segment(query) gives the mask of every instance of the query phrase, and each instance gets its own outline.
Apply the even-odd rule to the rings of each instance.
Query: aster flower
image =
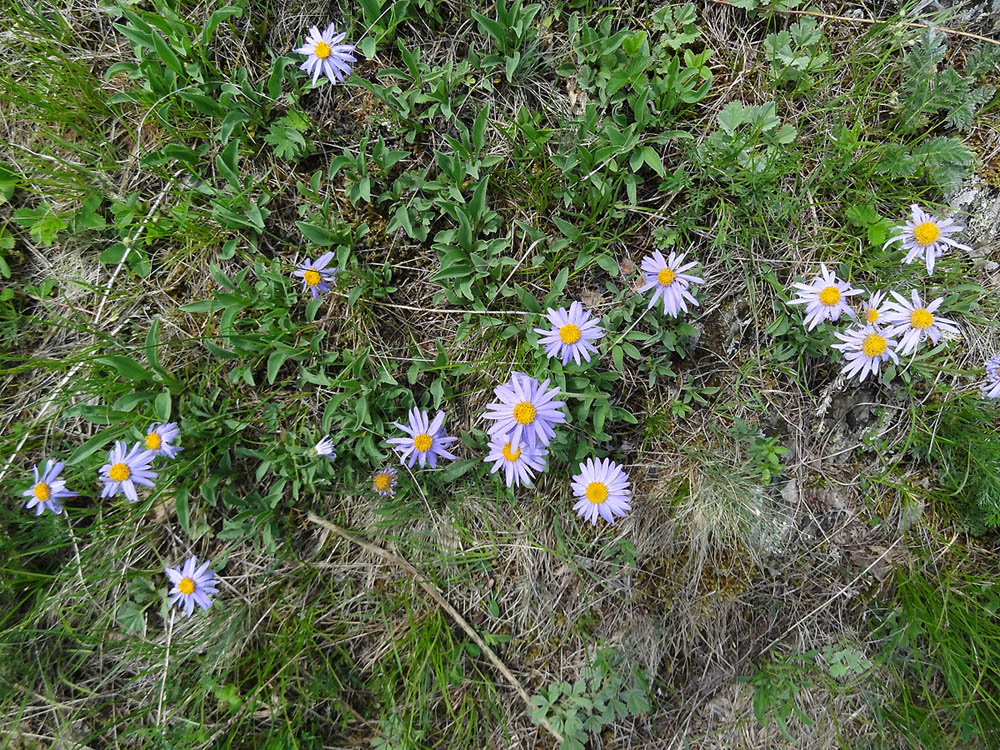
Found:
[[[857,316],[848,304],[846,298],[863,292],[859,290],[852,289],[848,283],[841,281],[821,263],[821,275],[817,276],[811,284],[793,283],[799,297],[788,302],[792,305],[806,304],[804,323],[809,331],[825,320],[837,321],[843,312],[853,318]]]
[[[54,462],[46,460],[43,470],[39,472],[37,465],[33,467],[34,481],[31,488],[22,492],[22,497],[30,498],[24,506],[29,509],[34,507],[36,516],[41,515],[46,508],[55,514],[61,513],[62,509],[60,498],[74,497],[78,494],[65,489],[65,482],[58,477],[64,466],[64,462]]]
[[[332,441],[329,435],[326,435],[314,445],[313,451],[316,456],[324,456],[328,457],[333,461],[336,457],[336,452]]]
[[[386,497],[392,497],[395,495],[397,482],[397,470],[393,467],[385,467],[379,471],[373,476],[372,483],[372,487],[375,492],[381,496]]]
[[[565,423],[567,417],[559,410],[566,404],[553,398],[558,392],[557,388],[549,388],[550,379],[541,382],[523,373],[515,372],[507,383],[495,388],[494,392],[499,401],[488,405],[484,417],[496,421],[489,430],[490,434],[506,438],[513,446],[520,446],[523,442],[531,448],[548,446],[555,433],[552,425]]]
[[[495,435],[491,437],[485,462],[494,462],[490,473],[496,473],[503,467],[507,487],[527,485],[531,486],[535,472],[543,472],[545,467],[547,451],[539,448],[530,448],[525,443],[515,447],[505,436]]]
[[[573,509],[582,517],[596,526],[598,514],[611,524],[616,516],[624,516],[631,508],[630,503],[631,497],[630,480],[618,464],[608,459],[603,460],[591,458],[579,465],[580,473],[572,477],[571,486],[575,496],[578,500]]]
[[[159,475],[150,469],[154,456],[153,452],[144,448],[144,443],[135,443],[130,450],[126,451],[126,442],[116,441],[114,447],[109,453],[109,463],[100,468],[101,480],[104,484],[100,497],[111,497],[122,491],[131,502],[138,502],[138,497],[135,485],[137,484],[153,487],[153,480]]]
[[[182,448],[172,443],[178,437],[180,430],[176,423],[153,423],[144,437],[145,447],[155,456],[163,456],[173,459]]]
[[[572,358],[579,366],[582,357],[584,361],[590,362],[592,352],[596,355],[597,349],[591,342],[598,340],[604,335],[604,330],[598,325],[599,319],[592,319],[589,311],[584,308],[580,302],[573,302],[568,311],[564,307],[556,310],[549,307],[547,317],[553,327],[549,330],[534,328],[536,333],[542,334],[539,344],[545,345],[547,357],[561,357],[563,365],[567,365]]]
[[[447,451],[446,447],[458,438],[446,436],[443,425],[445,418],[444,412],[438,411],[433,420],[429,421],[427,413],[414,407],[408,412],[408,425],[393,423],[396,427],[407,433],[408,437],[387,440],[399,454],[401,463],[409,459],[406,466],[411,467],[418,461],[421,468],[429,463],[432,468],[436,468],[437,456],[454,460],[456,456]]]
[[[957,225],[952,219],[939,219],[924,211],[914,203],[911,207],[911,219],[895,229],[894,234],[885,242],[883,249],[896,242],[901,242],[902,247],[907,253],[903,259],[903,263],[910,264],[919,258],[923,258],[929,275],[933,273],[934,266],[937,258],[941,256],[946,248],[950,246],[969,251],[972,249],[953,240],[949,235],[963,230],[963,226]]]
[[[985,364],[986,376],[986,382],[982,388],[983,396],[993,399],[1000,398],[1000,354],[992,358]]]
[[[327,252],[320,256],[313,262],[307,259],[299,265],[292,275],[303,279],[303,292],[310,289],[313,299],[318,298],[321,293],[327,293],[330,289],[330,284],[335,280],[338,270],[325,268],[334,257],[334,252]]]
[[[959,334],[959,329],[954,322],[933,314],[943,302],[943,297],[938,298],[926,306],[922,303],[920,296],[916,290],[912,290],[910,301],[896,292],[891,292],[896,302],[890,302],[885,319],[889,335],[901,334],[899,353],[904,355],[916,350],[921,342],[929,338],[935,346],[940,339],[942,332]]]
[[[351,54],[355,49],[355,45],[342,43],[347,34],[343,32],[335,33],[335,26],[331,24],[320,34],[318,27],[312,26],[303,46],[295,50],[296,53],[307,55],[307,59],[299,68],[312,74],[314,86],[321,74],[325,74],[332,83],[341,82],[351,71],[350,63],[356,62],[356,58]]]
[[[886,330],[872,325],[866,326],[853,326],[844,333],[837,332],[835,336],[843,342],[831,345],[845,353],[846,364],[841,371],[849,377],[860,375],[858,379],[861,383],[871,374],[877,377],[881,374],[881,366],[890,358],[897,364],[899,360],[896,351],[899,342],[889,336]]]
[[[651,309],[662,297],[664,313],[676,317],[682,312],[688,312],[687,301],[696,306],[700,305],[689,291],[690,284],[703,284],[704,279],[684,272],[698,265],[697,260],[684,264],[685,253],[677,254],[673,250],[667,258],[658,250],[642,259],[641,268],[645,275],[645,282],[637,291],[641,293],[653,288],[654,290],[647,309]]]
[[[886,297],[886,293],[881,291],[873,292],[868,300],[862,307],[862,317],[867,324],[872,325],[881,325],[880,321],[883,321],[883,317],[888,308],[884,303]]]
[[[211,607],[212,603],[209,597],[217,593],[217,579],[213,570],[208,569],[210,561],[206,561],[199,567],[196,557],[190,557],[181,569],[165,568],[165,572],[173,587],[169,592],[169,604],[184,609],[187,617],[191,617],[196,603],[201,609],[206,610]]]

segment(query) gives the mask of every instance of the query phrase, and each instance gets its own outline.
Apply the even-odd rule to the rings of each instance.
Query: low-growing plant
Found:
[[[545,690],[531,698],[532,714],[536,721],[543,717],[564,737],[560,750],[583,750],[590,737],[598,734],[618,719],[643,714],[650,709],[648,677],[643,669],[634,666],[626,673],[624,656],[616,649],[602,648],[597,651],[592,665],[581,670],[581,677],[572,684],[566,682],[552,683]]]

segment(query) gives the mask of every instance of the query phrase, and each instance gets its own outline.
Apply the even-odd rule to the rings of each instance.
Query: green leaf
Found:
[[[152,33],[152,40],[155,51],[164,64],[179,75],[183,75],[184,71],[181,62],[173,50],[165,40],[157,33]]]
[[[163,422],[169,421],[171,413],[171,409],[172,403],[170,391],[166,390],[157,395],[154,402],[154,408],[158,419]]]
[[[112,368],[122,377],[127,380],[136,381],[148,381],[152,380],[152,373],[147,370],[134,360],[128,357],[121,355],[107,355],[109,356],[99,357],[94,361]]]
[[[154,370],[162,370],[158,357],[158,340],[161,318],[157,315],[153,320],[147,332],[144,348],[144,353],[147,361]]]
[[[186,485],[178,485],[175,495],[175,505],[179,523],[182,529],[188,537],[191,537],[189,506],[189,493]]]
[[[453,462],[444,469],[440,474],[440,480],[444,483],[449,483],[459,478],[478,465],[482,462],[481,458],[473,458],[460,461]]]
[[[15,172],[4,164],[0,162],[0,205],[10,200],[19,182],[19,177]]]
[[[279,370],[287,359],[296,353],[294,349],[283,349],[276,349],[268,358],[266,367],[268,383],[273,384]]]
[[[121,628],[127,633],[144,634],[146,629],[146,623],[143,609],[132,600],[126,599],[119,606],[116,615],[116,620]]]
[[[297,220],[296,225],[302,233],[309,241],[321,246],[328,246],[336,244],[338,239],[333,233],[324,228],[312,223]]]
[[[66,460],[66,464],[70,466],[76,465],[96,452],[110,442],[118,438],[128,431],[128,426],[116,426],[101,431],[77,447]]]
[[[216,156],[215,163],[217,169],[226,179],[234,189],[239,189],[242,185],[238,171],[238,150],[241,139],[237,138],[230,141],[222,152]]]

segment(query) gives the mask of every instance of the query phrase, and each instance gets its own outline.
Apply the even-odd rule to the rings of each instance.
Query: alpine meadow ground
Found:
[[[587,0],[361,0],[355,5],[242,0],[0,0],[0,748],[518,748],[992,748],[1000,745],[1000,590],[995,582],[1000,512],[1000,19],[990,2],[959,5],[748,0],[600,5]]]

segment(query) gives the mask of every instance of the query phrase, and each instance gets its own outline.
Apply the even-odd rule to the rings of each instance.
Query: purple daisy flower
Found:
[[[296,53],[307,55],[307,59],[299,68],[313,75],[313,84],[315,85],[320,75],[325,74],[332,83],[342,82],[351,71],[350,63],[356,62],[356,58],[351,54],[355,49],[355,45],[342,43],[347,34],[343,32],[336,33],[334,24],[330,24],[321,34],[317,26],[312,26],[303,46],[295,50]]]
[[[412,467],[417,461],[422,469],[428,462],[431,468],[436,468],[437,456],[453,460],[457,457],[445,449],[458,438],[446,436],[443,425],[445,418],[444,412],[438,411],[433,420],[429,421],[427,413],[415,407],[408,412],[408,425],[392,423],[398,428],[407,433],[409,437],[393,438],[387,441],[399,453],[401,464],[409,457],[407,466]]]
[[[902,262],[908,265],[923,257],[929,276],[933,273],[936,259],[940,257],[948,246],[970,251],[970,247],[959,243],[951,239],[950,235],[963,230],[963,226],[957,225],[952,219],[939,219],[924,211],[915,203],[911,207],[911,219],[895,229],[895,233],[885,242],[883,249],[896,242],[901,242],[902,249],[908,251]]]
[[[495,435],[491,437],[485,462],[494,462],[490,473],[495,473],[504,468],[506,486],[509,488],[513,486],[531,485],[534,477],[534,472],[543,472],[545,468],[547,451],[543,449],[531,448],[524,444],[515,447],[505,436]]]
[[[982,389],[983,394],[985,397],[993,399],[1000,398],[1000,355],[996,355],[985,363],[986,377],[986,381]]]
[[[40,474],[37,465],[33,467],[34,481],[31,488],[22,492],[22,497],[30,498],[24,506],[28,509],[34,507],[36,516],[41,515],[46,508],[56,515],[62,512],[60,498],[76,497],[77,493],[69,491],[65,488],[65,482],[58,477],[64,466],[64,462],[53,462],[47,459]]]
[[[566,423],[566,416],[559,410],[566,404],[553,398],[558,392],[557,388],[548,388],[550,379],[541,382],[523,373],[515,372],[507,383],[495,388],[494,392],[499,401],[489,404],[484,417],[497,422],[487,431],[492,435],[503,437],[514,446],[520,446],[524,442],[531,448],[548,446],[555,433],[552,425]]]
[[[372,481],[372,489],[381,496],[386,497],[394,497],[397,483],[397,470],[393,467],[385,467],[374,475]]]
[[[589,311],[584,308],[580,302],[573,302],[568,311],[564,307],[556,310],[549,307],[547,317],[553,327],[549,330],[534,328],[536,333],[543,334],[539,343],[545,346],[547,357],[561,357],[563,365],[567,365],[572,358],[579,366],[581,358],[589,363],[592,353],[596,355],[597,349],[591,342],[598,340],[604,335],[604,330],[598,325],[599,319],[592,319]]]
[[[686,253],[671,252],[667,259],[658,249],[651,256],[647,256],[642,260],[641,267],[645,275],[645,282],[638,290],[639,294],[653,288],[654,290],[647,309],[651,309],[662,297],[664,313],[676,317],[682,312],[688,312],[687,301],[696,306],[700,306],[689,290],[690,284],[704,284],[704,279],[684,272],[698,265],[697,260],[684,264]]]
[[[336,279],[339,269],[327,269],[326,267],[334,258],[334,252],[327,252],[320,256],[314,262],[307,259],[299,265],[292,275],[303,279],[303,292],[310,289],[313,299],[318,298],[321,293],[326,293],[331,289],[330,284]]]
[[[871,374],[878,377],[881,373],[881,366],[889,359],[898,364],[899,360],[896,352],[898,344],[884,329],[869,325],[867,326],[853,326],[844,333],[836,332],[835,336],[843,342],[831,346],[844,352],[846,363],[842,372],[849,377],[861,376],[857,379],[862,382]]]
[[[618,464],[608,459],[603,460],[591,458],[579,465],[580,473],[572,477],[571,486],[578,500],[573,509],[582,517],[596,526],[598,514],[610,523],[614,523],[615,516],[624,516],[631,508],[630,503],[631,497],[630,480]]]
[[[324,456],[329,457],[331,461],[336,458],[336,454],[333,442],[327,434],[322,439],[317,442],[313,449],[316,456]]]
[[[104,484],[100,497],[111,497],[122,491],[130,502],[137,502],[138,498],[135,483],[151,487],[158,474],[150,469],[154,456],[153,452],[144,448],[144,443],[135,443],[131,449],[126,452],[126,442],[116,441],[114,447],[109,453],[109,463],[100,468],[101,480]]]
[[[856,315],[849,306],[846,297],[862,293],[862,290],[852,289],[848,283],[841,281],[821,263],[821,274],[815,278],[811,284],[794,283],[793,286],[797,289],[798,297],[787,303],[792,305],[803,304],[807,305],[804,323],[809,331],[825,320],[836,321],[844,313],[855,319]]]
[[[905,355],[916,350],[924,340],[929,339],[935,346],[939,341],[943,332],[959,334],[959,329],[954,322],[934,314],[945,299],[940,297],[925,306],[916,290],[912,290],[910,301],[895,292],[891,292],[896,301],[889,303],[889,310],[885,316],[888,334],[893,335],[901,334],[899,353]]]
[[[218,593],[217,586],[217,579],[213,570],[207,569],[211,562],[206,560],[199,568],[196,557],[190,557],[181,569],[165,568],[165,572],[173,587],[169,592],[169,604],[184,609],[187,617],[191,617],[196,603],[203,610],[210,608],[212,604],[210,596]]]
[[[871,294],[870,298],[862,307],[862,316],[867,324],[872,325],[877,325],[888,308],[885,304],[886,293],[882,291],[878,291]]]
[[[173,459],[182,448],[172,443],[178,437],[180,430],[176,423],[154,423],[147,432],[144,438],[146,448],[155,456],[163,456]]]

